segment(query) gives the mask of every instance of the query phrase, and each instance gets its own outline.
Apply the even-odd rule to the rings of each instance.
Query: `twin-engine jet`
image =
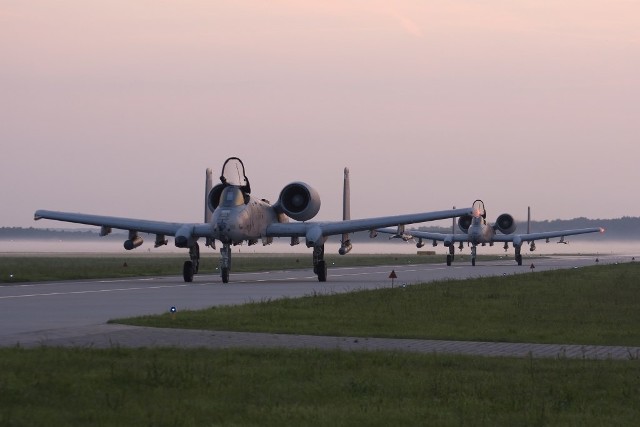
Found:
[[[251,187],[242,162],[238,157],[231,157],[224,162],[219,183],[213,187],[211,169],[206,170],[205,211],[205,221],[201,223],[179,223],[41,210],[35,211],[34,220],[46,219],[101,226],[100,236],[108,235],[113,228],[128,230],[128,238],[124,243],[124,249],[131,250],[138,247],[144,242],[138,233],[155,234],[155,248],[168,244],[166,236],[174,236],[175,247],[188,249],[190,258],[183,266],[184,282],[191,282],[198,272],[200,260],[199,238],[206,238],[206,245],[215,249],[216,240],[221,243],[220,271],[223,284],[228,282],[231,269],[231,246],[246,243],[251,246],[260,240],[264,246],[272,243],[274,237],[289,237],[291,246],[298,245],[300,238],[305,238],[307,247],[313,248],[313,269],[320,283],[327,280],[327,267],[324,257],[324,243],[330,235],[342,235],[339,254],[344,255],[352,249],[349,233],[414,223],[450,218],[471,213],[471,208],[351,220],[350,215],[350,197],[348,168],[344,172],[343,220],[330,222],[309,222],[320,210],[320,197],[312,187],[302,182],[293,182],[283,188],[275,204],[251,196]],[[289,223],[289,218],[297,221]]]
[[[512,243],[515,250],[515,258],[518,265],[522,265],[521,247],[524,242],[528,242],[530,251],[536,250],[535,240],[545,239],[548,243],[550,238],[560,237],[559,243],[567,243],[564,236],[598,232],[604,232],[604,228],[590,228],[534,233],[530,233],[530,214],[528,220],[527,234],[514,234],[516,226],[513,216],[506,213],[499,216],[494,224],[487,223],[484,204],[481,200],[477,200],[473,203],[471,215],[467,214],[462,216],[458,220],[458,225],[463,234],[455,234],[455,219],[451,234],[434,233],[418,231],[412,231],[406,234],[402,225],[395,229],[379,229],[375,231],[394,235],[390,238],[400,238],[406,241],[418,238],[417,248],[424,246],[423,240],[432,240],[435,247],[438,241],[442,241],[449,250],[447,257],[447,265],[451,266],[455,253],[455,243],[459,243],[459,250],[463,249],[463,243],[467,242],[471,247],[471,262],[474,267],[476,262],[477,245],[488,245],[492,246],[494,242],[504,242],[504,250],[508,251],[508,243]]]

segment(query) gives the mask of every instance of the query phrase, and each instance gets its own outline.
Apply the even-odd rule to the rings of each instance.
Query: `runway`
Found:
[[[318,293],[334,293],[414,284],[440,280],[520,274],[563,268],[572,268],[595,264],[595,257],[562,256],[536,259],[519,267],[511,260],[480,263],[474,267],[461,262],[452,267],[436,264],[402,265],[402,256],[390,256],[389,265],[376,267],[329,268],[328,282],[320,283],[310,269],[232,274],[230,284],[222,284],[219,276],[197,275],[193,283],[183,283],[181,276],[108,280],[93,280],[50,282],[0,286],[0,346],[26,346],[50,345],[107,347],[115,345],[130,346],[170,345],[222,347],[235,346],[271,346],[361,349],[399,349],[428,352],[460,352],[473,355],[479,348],[481,354],[516,355],[532,354],[551,357],[561,353],[568,357],[574,353],[583,357],[629,357],[630,351],[640,355],[640,348],[595,347],[573,346],[538,346],[531,344],[481,343],[462,343],[424,340],[390,340],[359,338],[313,337],[154,329],[105,324],[111,319],[148,314],[163,314],[174,306],[178,311],[289,297],[297,297]],[[611,256],[598,257],[598,263],[627,262],[629,257]],[[397,276],[393,283],[389,276],[393,269]]]

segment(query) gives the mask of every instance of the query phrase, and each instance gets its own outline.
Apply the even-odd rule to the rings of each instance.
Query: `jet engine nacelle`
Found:
[[[513,233],[516,229],[516,225],[513,217],[509,214],[506,213],[499,216],[494,224],[494,228],[504,234],[509,234]]]
[[[207,202],[209,210],[212,212],[216,209],[219,204],[220,200],[221,193],[226,186],[220,183],[213,187],[209,193],[207,197]]]
[[[318,193],[311,187],[307,184],[302,182],[293,182],[284,187],[280,194],[277,202],[274,206],[277,212],[281,212],[285,214],[289,217],[297,221],[306,221],[312,219],[319,212],[321,203]]]
[[[461,231],[465,232],[463,233],[468,233],[468,230],[472,223],[473,217],[470,215],[464,215],[458,218],[458,225]]]

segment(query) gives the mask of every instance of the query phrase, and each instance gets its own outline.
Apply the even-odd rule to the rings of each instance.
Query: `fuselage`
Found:
[[[213,238],[225,243],[239,244],[245,241],[253,241],[262,238],[266,235],[266,228],[270,224],[278,221],[278,215],[273,207],[266,201],[254,198],[244,193],[236,186],[229,186],[222,191],[219,204],[212,214],[211,221],[213,232]]]
[[[467,232],[468,237],[468,241],[473,244],[480,244],[491,243],[495,234],[495,230],[491,225],[487,224],[486,220],[481,216],[476,216],[474,215],[470,226]]]
[[[471,222],[467,230],[462,230],[467,233],[467,241],[473,245],[491,243],[495,234],[495,228],[486,223],[486,211],[484,207],[484,203],[479,199],[474,202],[472,207]]]

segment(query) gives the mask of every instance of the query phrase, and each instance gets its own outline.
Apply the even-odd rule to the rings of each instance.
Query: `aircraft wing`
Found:
[[[406,232],[403,234],[416,238],[420,238],[426,240],[439,241],[443,241],[448,240],[452,242],[468,242],[468,235],[463,233],[453,234],[448,234],[427,232],[412,230]],[[392,228],[375,229],[377,230],[375,231],[388,234],[397,235],[397,230]]]
[[[503,235],[499,234],[494,235],[493,242],[507,242],[519,244],[522,242],[529,242],[537,240],[581,234],[600,232],[604,232],[603,228],[587,228],[583,229],[565,230],[547,232]],[[447,234],[416,231],[405,231],[406,235],[427,240],[442,241],[448,240],[452,242],[466,242],[469,236],[465,234]],[[397,235],[397,230],[392,228],[376,229],[376,231],[388,234]]]
[[[495,235],[492,241],[501,242],[514,242],[517,244],[520,242],[529,242],[537,240],[581,234],[600,232],[604,232],[604,229],[600,228],[585,228],[583,229],[563,230],[548,232],[508,235]]]
[[[317,237],[335,235],[360,231],[364,231],[377,229],[381,227],[389,227],[404,224],[410,224],[443,219],[470,214],[471,210],[470,208],[459,209],[393,216],[326,222],[273,223],[268,226],[266,232],[268,237],[306,237],[314,242]]]
[[[128,218],[95,215],[78,213],[62,212],[43,210],[37,210],[34,215],[34,220],[44,219],[48,219],[74,223],[91,225],[156,234],[175,236],[178,231],[186,227],[193,237],[210,237],[212,232],[211,225],[202,223],[198,224],[180,223],[156,221]]]

